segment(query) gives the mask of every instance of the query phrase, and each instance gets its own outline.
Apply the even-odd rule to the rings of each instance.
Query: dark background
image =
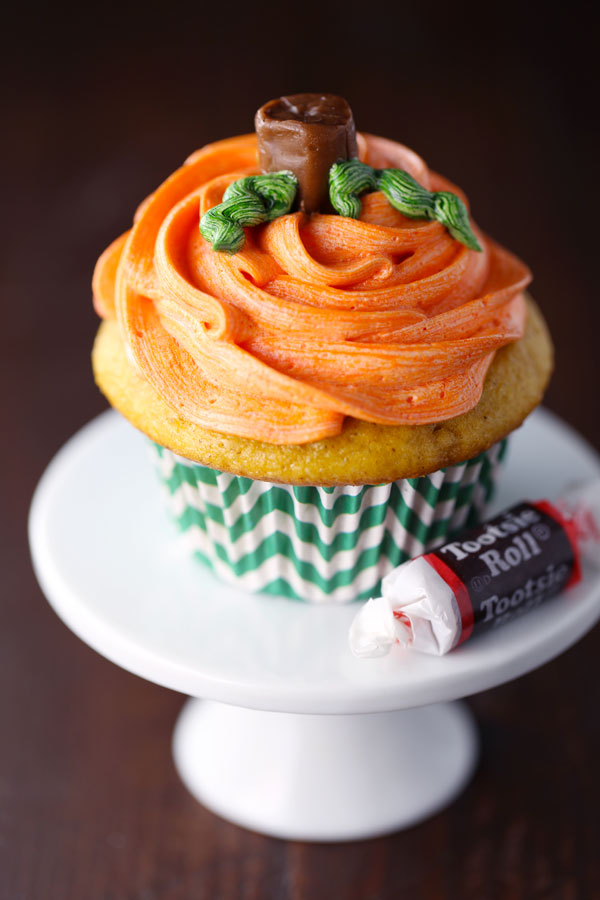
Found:
[[[216,0],[211,4],[12,5],[4,14],[2,175],[2,315],[0,333],[3,486],[0,543],[2,622],[0,638],[0,900],[203,900],[207,898],[477,898],[600,898],[599,833],[598,631],[554,662],[517,682],[472,698],[484,742],[480,767],[470,787],[449,810],[402,834],[354,845],[320,846],[276,841],[240,830],[202,810],[178,783],[170,757],[170,735],[183,698],[117,669],[80,643],[50,612],[32,576],[26,543],[26,514],[32,491],[48,460],[74,431],[106,406],[91,381],[89,354],[96,326],[88,287],[95,258],[108,242],[129,225],[135,205],[193,150],[205,142],[251,130],[254,109],[277,94],[308,90],[338,91],[349,99],[359,128],[403,141],[468,192],[477,222],[531,265],[534,291],[555,337],[558,366],[545,402],[600,449],[598,383],[598,37],[592,4],[564,4],[560,15],[539,4],[321,4],[233,6]]]

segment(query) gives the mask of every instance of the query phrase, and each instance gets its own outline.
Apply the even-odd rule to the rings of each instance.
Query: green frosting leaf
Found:
[[[380,189],[392,206],[408,217],[436,220],[447,228],[452,237],[471,249],[478,251],[482,250],[471,227],[468,212],[462,200],[455,194],[448,192],[431,192],[422,187],[411,175],[400,169],[375,169],[355,159],[334,163],[329,172],[329,192],[331,204],[340,215],[356,218],[360,215],[361,205],[360,194]]]
[[[361,210],[361,201],[359,195],[365,192],[377,190],[376,170],[356,159],[337,162],[332,165],[329,172],[329,190],[330,200],[334,208],[340,215],[357,219]]]
[[[436,192],[433,196],[435,200],[435,218],[447,228],[453,238],[462,243],[470,249],[481,251],[482,249],[473,232],[470,225],[468,212],[463,202],[457,195],[450,192]]]
[[[411,176],[405,171],[398,169],[377,170],[376,177],[378,189],[382,191],[390,203],[394,207],[407,217],[433,219],[435,215],[435,206],[434,195],[425,189]]]
[[[222,203],[211,209],[201,217],[200,230],[203,237],[211,243],[213,250],[234,254],[241,250],[245,241],[244,226],[253,226],[270,221],[277,217],[288,213],[292,207],[297,192],[298,184],[297,177],[291,172],[284,171],[256,176],[248,176],[230,184],[224,193]]]

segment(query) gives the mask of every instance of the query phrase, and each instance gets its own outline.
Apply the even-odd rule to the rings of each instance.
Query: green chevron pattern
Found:
[[[303,487],[274,484],[228,474],[194,463],[152,443],[155,464],[173,517],[192,553],[222,578],[252,592],[258,591],[310,602],[346,602],[372,597],[378,590],[382,576],[407,559],[444,542],[450,534],[478,523],[491,494],[506,451],[505,440],[473,459],[420,478],[373,486]]]

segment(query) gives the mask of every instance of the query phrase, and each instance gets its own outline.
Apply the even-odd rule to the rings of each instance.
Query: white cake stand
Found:
[[[229,820],[267,834],[290,839],[341,840],[364,838],[409,826],[441,809],[462,789],[474,768],[477,744],[474,724],[464,705],[446,702],[501,684],[547,662],[579,639],[600,616],[600,577],[588,570],[582,584],[515,623],[476,639],[442,659],[395,649],[387,659],[355,660],[347,647],[347,631],[356,606],[311,606],[266,596],[252,596],[218,582],[198,563],[184,555],[173,527],[161,508],[161,498],[142,437],[115,413],[107,412],[84,428],[56,455],[38,486],[31,509],[30,538],[36,574],[54,610],[77,635],[113,662],[149,680],[204,700],[188,700],[173,735],[175,762],[184,783],[201,802]],[[568,479],[597,477],[600,473],[599,456],[575,433],[548,412],[537,411],[514,437],[496,509],[525,498],[555,497]]]

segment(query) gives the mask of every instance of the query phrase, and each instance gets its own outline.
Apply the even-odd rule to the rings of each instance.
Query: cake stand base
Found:
[[[330,841],[363,839],[409,827],[447,806],[462,789],[473,772],[477,756],[477,738],[473,718],[463,703],[447,703],[395,712],[355,715],[303,715],[253,710],[210,701],[190,699],[186,702],[176,726],[173,744],[176,767],[186,787],[203,804],[222,817],[252,830],[283,839]]]

